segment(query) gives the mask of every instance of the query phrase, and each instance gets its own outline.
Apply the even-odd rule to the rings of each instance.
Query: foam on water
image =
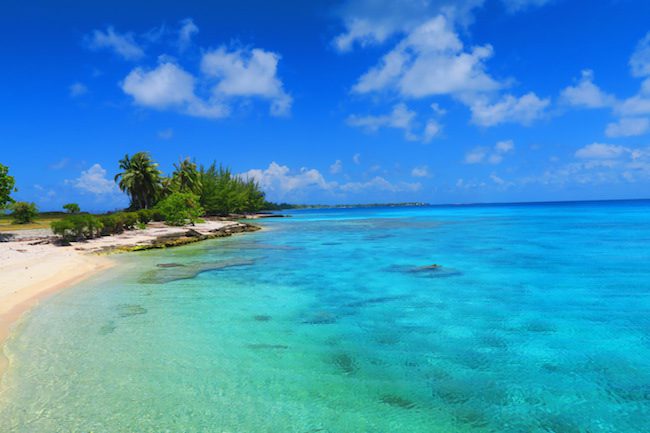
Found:
[[[86,431],[283,432],[501,432],[610,433],[648,432],[650,411],[650,202],[614,202],[582,204],[298,211],[292,218],[263,222],[269,230],[175,249],[119,255],[120,267],[51,298],[25,317],[5,347],[12,364],[0,387],[0,432]]]

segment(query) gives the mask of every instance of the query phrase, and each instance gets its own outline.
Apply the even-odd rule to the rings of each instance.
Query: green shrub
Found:
[[[16,202],[11,205],[13,223],[18,224],[25,224],[33,222],[38,213],[35,203],[21,202]]]
[[[139,221],[139,217],[137,212],[125,212],[121,215],[123,218],[124,229],[129,230],[130,230],[134,229]]]
[[[139,222],[146,225],[148,223],[154,219],[154,211],[150,209],[142,209],[137,212]]]
[[[77,240],[90,239],[98,236],[101,234],[103,225],[102,221],[98,218],[92,215],[84,214],[73,214],[75,215],[70,215],[59,221],[52,222],[51,226],[53,233],[62,236],[64,240]]]
[[[199,196],[189,193],[180,193],[176,192],[161,201],[155,207],[162,215],[166,224],[179,226],[188,223],[193,223],[197,221],[199,217],[203,214],[203,210],[199,203]]]
[[[80,212],[80,208],[78,204],[74,203],[69,203],[64,205],[63,204],[63,209],[65,209],[68,213],[72,214],[76,214]]]

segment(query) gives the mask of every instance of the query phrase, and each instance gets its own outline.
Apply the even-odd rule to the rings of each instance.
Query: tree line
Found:
[[[64,220],[53,223],[53,229],[60,234],[67,236],[92,237],[96,235],[118,233],[123,230],[145,224],[152,220],[161,220],[173,225],[181,225],[195,222],[202,216],[209,216],[252,213],[276,207],[265,200],[265,194],[253,179],[245,179],[232,173],[230,169],[214,163],[207,166],[200,165],[188,158],[179,161],[170,175],[166,177],[148,152],[138,152],[132,155],[127,155],[118,162],[120,171],[114,179],[118,186],[130,198],[130,205],[125,211],[96,217],[81,213],[78,205],[74,203],[65,204],[64,208],[69,214]],[[0,164],[0,211],[8,207],[13,211],[12,216],[15,223],[28,223],[33,221],[38,213],[34,203],[16,202],[11,198],[11,193],[15,191],[15,179],[9,175],[7,166]]]

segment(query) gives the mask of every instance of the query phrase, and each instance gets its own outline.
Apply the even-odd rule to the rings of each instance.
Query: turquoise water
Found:
[[[173,249],[117,256],[119,267],[49,299],[23,319],[4,349],[12,362],[0,389],[0,432],[406,432],[550,432],[650,432],[650,202],[611,202],[603,203],[296,211],[291,218],[264,221],[265,231]]]

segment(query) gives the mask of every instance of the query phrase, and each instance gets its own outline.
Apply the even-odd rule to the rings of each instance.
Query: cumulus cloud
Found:
[[[366,93],[395,87],[402,96],[418,98],[428,96],[472,92],[490,91],[499,88],[500,84],[485,73],[484,60],[492,56],[492,49],[490,45],[475,47],[466,52],[462,43],[445,17],[440,15],[417,27],[383,57],[379,64],[361,76],[352,90],[357,93]]]
[[[561,101],[572,106],[587,108],[600,108],[612,106],[616,103],[615,97],[602,91],[593,81],[594,77],[593,71],[589,70],[583,70],[581,74],[581,78],[575,86],[567,86],[561,93]]]
[[[184,51],[191,45],[192,37],[199,32],[199,28],[195,24],[191,18],[188,18],[181,21],[180,26],[178,33],[178,40],[177,42],[179,50]]]
[[[415,167],[411,170],[411,175],[412,177],[423,178],[430,177],[430,175],[429,168],[425,165],[421,166]]]
[[[601,143],[592,143],[575,151],[575,160],[557,167],[553,167],[538,175],[534,175],[520,180],[520,183],[537,183],[555,185],[573,184],[590,185],[621,183],[628,183],[650,179],[650,148],[637,148]]]
[[[76,179],[65,183],[71,184],[76,188],[82,191],[98,195],[112,194],[118,192],[114,181],[106,177],[107,172],[101,165],[96,163],[87,170],[82,171],[80,176]]]
[[[394,106],[390,113],[383,115],[352,115],[348,116],[347,121],[348,125],[361,128],[372,133],[376,132],[382,128],[388,128],[399,129],[403,131],[405,139],[411,141],[421,141],[427,143],[437,136],[438,136],[442,128],[440,124],[434,119],[429,119],[423,127],[417,120],[417,113],[409,109],[405,103],[399,103]]]
[[[466,153],[464,161],[467,164],[498,164],[502,162],[505,155],[513,151],[515,146],[513,140],[505,140],[496,143],[492,148],[484,147],[477,147]]]
[[[281,57],[276,53],[257,48],[251,50],[239,49],[230,51],[223,46],[215,50],[210,51],[204,54],[201,61],[201,71],[208,77],[216,78],[219,82],[212,88],[217,97],[226,96],[258,97],[271,101],[271,114],[278,116],[287,115],[290,111],[293,99],[283,90],[283,84],[277,76],[277,65]]]
[[[333,174],[337,174],[341,172],[343,168],[343,165],[341,160],[337,160],[331,165],[330,166],[330,173]]]
[[[138,105],[159,110],[174,109],[185,114],[198,117],[215,118],[222,118],[229,114],[228,107],[217,100],[201,100],[195,93],[195,78],[179,66],[173,63],[161,63],[155,69],[149,70],[138,67],[131,71],[121,84],[122,90],[133,98],[134,102]]]
[[[339,14],[342,19],[345,30],[334,38],[333,44],[336,49],[342,52],[350,51],[355,45],[363,47],[383,43],[393,35],[407,32],[433,16],[442,15],[455,25],[466,26],[472,22],[474,12],[484,4],[486,0],[402,0],[398,2],[391,0],[347,0],[339,9]],[[509,12],[516,12],[534,6],[542,6],[551,0],[502,0]]]
[[[468,106],[471,110],[473,123],[483,126],[493,126],[503,123],[510,122],[528,125],[542,117],[550,103],[549,99],[538,97],[533,91],[520,96],[499,94],[508,85],[492,77],[487,71],[485,62],[494,54],[491,45],[465,47],[454,27],[453,22],[447,15],[441,14],[425,21],[408,31],[402,39],[373,67],[360,77],[351,90],[358,94],[366,94],[390,91],[395,93],[402,98],[413,99],[440,96],[450,96]],[[432,123],[425,136],[425,141],[436,135],[439,130],[437,123]],[[436,103],[431,108],[438,114],[444,111]]]
[[[298,170],[292,170],[287,166],[273,162],[265,169],[252,169],[239,175],[243,178],[255,180],[263,190],[272,196],[282,199],[289,197],[294,197],[302,195],[309,191],[318,191],[332,194],[357,193],[368,191],[384,191],[393,192],[416,191],[422,186],[418,183],[401,182],[393,183],[380,176],[364,181],[340,183],[328,180],[317,169],[302,168]]]
[[[644,38],[639,41],[634,52],[629,61],[630,68],[633,76],[638,77],[645,77],[650,75],[650,31]]]
[[[352,159],[355,165],[359,165],[361,162],[361,154],[359,153],[357,153],[353,155]]]
[[[616,159],[629,152],[628,148],[621,146],[599,143],[593,143],[578,149],[575,153],[575,157],[580,159],[599,160],[603,160]]]
[[[75,98],[83,95],[87,93],[88,91],[87,87],[82,83],[78,82],[76,82],[69,86],[69,94],[71,98]]]
[[[542,99],[531,92],[520,97],[516,97],[512,95],[506,95],[494,103],[490,102],[488,98],[482,97],[469,102],[469,106],[472,113],[472,122],[480,126],[494,126],[503,123],[520,123],[524,125],[529,125],[534,121],[543,117],[546,109],[550,104],[550,99]]]
[[[112,51],[119,56],[127,60],[138,60],[144,57],[144,51],[135,41],[132,33],[120,33],[110,26],[105,31],[99,30],[95,30],[87,38],[88,47],[94,50],[107,49]]]
[[[371,116],[373,115],[362,116],[352,115],[348,117],[347,122],[349,125],[362,128],[370,132],[375,132],[381,128],[385,127],[399,129],[403,130],[406,139],[412,141],[418,138],[412,131],[416,114],[414,111],[409,110],[406,104],[401,103],[394,106],[392,111],[388,115]]]
[[[605,132],[608,137],[621,137],[638,136],[647,133],[650,129],[650,120],[647,118],[621,118],[617,122],[608,124]]]

